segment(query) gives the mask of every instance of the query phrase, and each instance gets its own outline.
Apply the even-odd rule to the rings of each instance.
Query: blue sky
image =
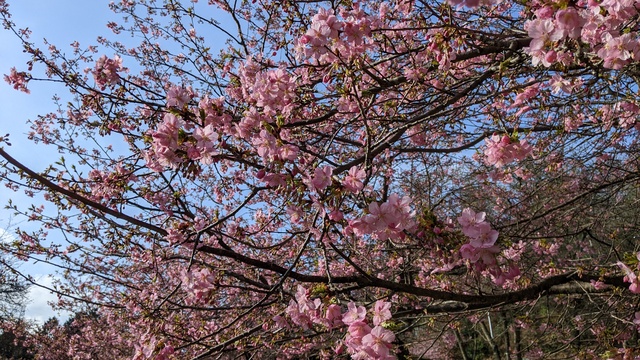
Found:
[[[76,39],[83,45],[93,44],[98,35],[109,32],[105,24],[116,17],[108,8],[109,0],[55,0],[8,0],[12,20],[21,28],[28,27],[33,33],[31,39],[41,46],[43,38],[56,45],[63,51],[71,52],[70,44]],[[49,83],[32,83],[29,87],[31,94],[25,94],[14,89],[2,80],[0,102],[0,131],[4,134],[10,132],[12,145],[10,151],[23,160],[25,155],[32,154],[30,142],[25,142],[27,129],[26,120],[35,118],[37,114],[45,113],[54,109],[51,97],[57,93],[63,94],[65,90],[58,85]],[[26,70],[26,62],[29,58],[14,35],[4,29],[0,34],[0,41],[3,45],[0,60],[0,74],[8,74],[11,67],[16,67],[18,71]],[[38,161],[39,157],[24,160],[37,167],[39,163],[44,166],[46,162]],[[38,76],[37,71],[43,69],[35,67],[34,71]]]
[[[70,44],[76,40],[82,45],[94,44],[98,35],[110,34],[105,23],[118,17],[108,9],[109,0],[7,0],[13,21],[21,28],[27,27],[33,32],[31,40],[41,45],[43,37],[63,51],[71,52]],[[54,110],[54,106],[51,98],[58,93],[64,97],[65,91],[59,85],[43,83],[32,83],[29,87],[31,95],[16,91],[3,80],[0,84],[0,136],[9,133],[12,146],[5,149],[13,156],[37,170],[41,170],[60,156],[48,148],[39,147],[27,140],[28,127],[25,121]],[[11,67],[16,67],[18,71],[25,70],[29,57],[22,52],[22,47],[13,34],[3,29],[0,33],[0,42],[3,46],[0,55],[0,78],[9,73]],[[43,288],[32,287],[30,294],[31,301],[27,309],[26,316],[41,323],[54,314],[65,319],[66,314],[55,314],[46,303],[50,301],[55,301],[56,297]],[[36,264],[23,264],[21,269],[39,279],[39,283],[50,287],[52,279],[49,275],[53,270],[40,263]],[[9,198],[17,202],[30,202],[34,200],[8,190],[3,186],[0,186],[0,204],[3,208]],[[17,225],[26,228],[31,225],[12,218],[11,213],[1,208],[0,213],[0,234],[3,228]],[[43,69],[35,67],[34,73]]]
[[[110,21],[119,21],[120,17],[108,8],[109,0],[6,0],[14,22],[21,28],[28,27],[32,32],[31,41],[42,47],[44,37],[62,52],[72,53],[71,43],[78,41],[83,49],[89,45],[95,45],[97,36],[114,36],[106,25]],[[24,164],[37,171],[42,170],[60,158],[60,154],[50,147],[35,144],[27,139],[28,127],[26,121],[55,110],[52,97],[59,94],[64,102],[67,92],[63,85],[43,82],[32,82],[27,86],[32,93],[26,94],[15,90],[4,81],[0,82],[0,137],[9,132],[12,146],[6,148],[7,152]],[[22,48],[15,36],[3,29],[0,33],[0,42],[3,46],[0,55],[0,79],[14,67],[19,71],[27,70],[28,55],[22,52]],[[3,208],[9,199],[25,207],[32,203],[39,204],[38,199],[31,199],[20,193],[15,193],[0,185],[0,238],[4,237],[3,229],[7,229],[9,234],[12,227],[18,226],[26,231],[39,225],[35,223],[29,223],[12,218],[12,214]],[[55,301],[56,297],[42,288],[33,287],[30,294],[31,302],[27,309],[27,317],[42,322],[55,315],[64,319],[68,314],[57,315],[47,306],[47,301]],[[21,270],[39,279],[43,286],[51,286],[53,269],[41,263],[31,263],[22,265]],[[209,16],[214,16],[223,23],[229,22],[229,18],[213,7],[201,4],[199,9]],[[223,36],[219,35],[213,45],[224,46]],[[44,70],[36,65],[33,72],[34,77],[45,77],[37,72]],[[118,40],[126,44],[126,36],[124,33]],[[114,51],[108,50],[105,55],[112,56]],[[135,64],[125,64],[126,67],[135,68]],[[11,236],[4,234],[5,239]]]

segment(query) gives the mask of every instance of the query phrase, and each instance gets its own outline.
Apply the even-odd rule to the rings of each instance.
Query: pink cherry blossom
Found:
[[[342,321],[345,325],[350,325],[354,323],[359,322],[364,320],[366,316],[366,309],[362,306],[358,306],[353,302],[348,302],[348,311],[343,314]]]
[[[117,54],[110,60],[106,55],[102,55],[98,60],[95,65],[93,72],[94,79],[101,90],[103,90],[109,85],[115,85],[120,81],[120,77],[118,72],[126,70],[122,66],[122,59]]]
[[[556,12],[555,17],[555,23],[557,27],[556,31],[564,37],[569,37],[575,39],[579,37],[581,32],[581,28],[584,22],[582,18],[579,14],[576,8],[570,7],[565,8],[567,9],[562,9]]]
[[[640,294],[640,280],[635,272],[634,272],[625,264],[619,261],[616,264],[622,269],[625,275],[624,277],[624,281],[630,283],[629,290],[633,293]]]
[[[70,324],[37,327],[0,316],[0,328],[12,331],[38,359],[191,359],[212,357],[394,359],[396,353],[435,359],[457,359],[470,346],[489,357],[493,340],[507,357],[618,358],[637,356],[639,268],[628,252],[635,250],[640,111],[637,70],[640,59],[639,4],[634,0],[523,1],[479,0],[417,1],[194,1],[117,0],[108,4],[118,18],[106,25],[114,33],[87,44],[80,38],[69,47],[29,39],[30,34],[9,11],[7,0],[0,0],[0,19],[24,52],[24,73],[13,68],[5,78],[17,91],[35,91],[38,84],[59,85],[47,111],[30,118],[24,138],[39,143],[31,150],[12,127],[27,120],[17,115],[8,120],[14,148],[0,132],[0,177],[8,192],[17,194],[8,206],[16,216],[16,238],[0,244],[9,261],[45,262],[65,270],[55,288],[61,295],[55,305],[64,310],[92,309],[91,314],[76,313]],[[28,168],[29,155],[49,155],[48,150],[62,159],[36,158],[37,169]],[[492,334],[475,337],[485,324]],[[572,308],[573,299],[588,299]],[[541,314],[555,321],[541,323]],[[114,55],[97,53],[108,48]]]
[[[501,136],[495,134],[490,138],[485,139],[487,146],[484,152],[486,157],[484,162],[488,165],[493,165],[498,169],[515,160],[521,161],[533,152],[533,148],[528,144],[527,140],[521,140],[518,142],[512,142],[510,138],[506,135]]]
[[[475,8],[486,5],[492,5],[500,2],[500,0],[448,0],[448,1],[452,6],[461,7]]]
[[[330,304],[326,310],[325,317],[327,326],[329,329],[339,327],[344,324],[342,320],[342,316],[341,307],[335,304]]]
[[[218,136],[212,124],[207,126],[203,128],[197,128],[194,132],[194,139],[197,141],[195,146],[197,150],[199,155],[197,158],[193,158],[194,160],[201,159],[206,163],[210,163],[211,156],[215,155],[216,153],[215,147]]]
[[[346,189],[353,193],[357,193],[363,189],[364,185],[362,181],[366,178],[366,172],[363,170],[356,167],[353,167],[349,170],[347,175],[342,183]]]
[[[331,166],[325,166],[314,169],[314,176],[310,182],[314,189],[320,191],[326,188],[331,185],[332,181],[332,177],[333,169]]]
[[[181,108],[189,102],[194,96],[193,90],[190,88],[185,88],[181,86],[172,86],[167,92],[166,98],[167,96],[166,107],[172,107]]]
[[[362,339],[362,347],[367,348],[366,352],[371,356],[375,358],[387,358],[390,354],[391,343],[395,340],[395,335],[390,331],[380,326],[375,326],[369,334],[365,335]]]
[[[29,82],[30,76],[25,72],[18,72],[15,67],[12,67],[9,75],[4,75],[4,80],[8,83],[12,85],[15,90],[18,90],[28,94],[30,92],[27,86],[28,80]]]
[[[461,216],[456,219],[463,227],[472,227],[484,222],[486,216],[485,212],[481,212],[475,213],[471,208],[465,208],[462,212]]]
[[[391,303],[382,300],[378,300],[374,305],[373,312],[373,322],[374,326],[380,325],[385,321],[391,319],[392,316],[390,311],[391,307]]]

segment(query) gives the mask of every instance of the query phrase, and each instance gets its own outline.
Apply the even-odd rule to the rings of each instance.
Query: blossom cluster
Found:
[[[387,200],[381,204],[374,202],[370,203],[368,207],[368,213],[360,218],[349,221],[349,224],[344,231],[347,235],[352,234],[357,236],[361,236],[371,234],[374,238],[384,240],[389,239],[394,240],[404,238],[404,231],[414,228],[416,224],[414,220],[415,216],[415,212],[410,208],[411,200],[408,196],[401,197],[397,194],[391,194]]]
[[[104,55],[98,59],[92,72],[97,85],[103,90],[109,85],[114,85],[120,82],[120,78],[118,72],[126,70],[122,65],[122,59],[117,55],[114,56],[112,60],[105,55]]]
[[[324,190],[326,188],[331,185],[332,181],[333,167],[329,166],[322,166],[324,167],[319,167],[314,170],[314,174],[312,178],[308,182],[309,187],[318,191]]]
[[[619,127],[624,129],[628,129],[637,125],[640,112],[640,107],[633,102],[627,101],[621,101],[623,102],[618,102],[612,105],[603,105],[600,109],[600,120],[607,129],[613,127]]]
[[[93,169],[89,172],[88,176],[91,181],[90,185],[91,191],[91,198],[95,200],[103,200],[108,201],[114,198],[119,198],[123,187],[129,182],[137,181],[137,177],[123,167],[122,164],[118,164],[115,169],[115,171],[109,172]]]
[[[627,265],[620,261],[618,261],[617,264],[623,271],[625,274],[624,281],[630,283],[629,290],[633,293],[640,294],[640,279],[636,273],[631,269]],[[640,251],[636,255],[639,262],[635,270],[640,270]]]
[[[466,207],[463,211],[461,216],[457,219],[461,226],[463,232],[471,241],[461,247],[460,252],[462,257],[471,261],[472,263],[481,262],[487,265],[493,265],[496,263],[495,254],[499,253],[500,249],[495,244],[499,234],[497,230],[492,229],[490,224],[485,219],[486,214],[483,212],[476,213],[472,210]]]
[[[262,108],[265,115],[274,116],[279,112],[288,113],[293,105],[296,95],[297,84],[295,79],[284,69],[280,69],[271,70],[264,72],[257,73],[253,85],[253,91],[251,94],[256,106]]]
[[[176,168],[186,160],[198,161],[204,164],[211,164],[218,153],[219,137],[219,131],[230,131],[230,121],[229,116],[223,113],[223,99],[211,99],[205,96],[200,100],[198,109],[203,119],[203,125],[194,125],[172,112],[165,113],[163,120],[155,130],[148,132],[152,140],[152,148],[144,154],[149,168],[155,171],[161,171],[166,167]],[[171,87],[167,94],[167,107],[180,109],[188,104],[195,95],[192,90],[179,87]]]
[[[349,191],[353,193],[357,193],[361,191],[364,187],[363,181],[366,177],[366,173],[363,169],[353,166],[348,172],[345,178],[342,182],[342,185]]]
[[[202,127],[198,127],[189,134],[186,130],[190,128],[181,118],[172,114],[165,114],[163,121],[160,125],[157,130],[150,132],[153,139],[152,151],[145,154],[147,165],[151,170],[160,171],[165,167],[170,167],[175,168],[185,160],[184,153],[189,160],[198,160],[204,164],[211,164],[213,160],[213,156],[217,154],[216,145],[218,138],[218,134],[212,124]]]
[[[500,168],[509,163],[515,160],[520,161],[526,158],[530,154],[532,153],[533,149],[528,143],[527,140],[521,140],[518,142],[513,142],[507,134],[502,136],[495,134],[490,138],[486,138],[485,142],[487,146],[484,152],[485,156],[485,164],[495,166],[496,168]]]
[[[211,270],[207,268],[203,268],[184,272],[181,277],[183,287],[190,296],[185,300],[190,304],[194,304],[206,302],[207,298],[215,288],[215,276]]]
[[[373,305],[371,319],[367,319],[367,309],[363,306],[359,306],[353,302],[349,302],[346,311],[342,313],[342,308],[336,304],[329,304],[323,312],[324,305],[319,298],[311,300],[306,289],[299,285],[294,299],[291,300],[285,312],[292,322],[304,330],[308,330],[315,324],[321,325],[331,330],[343,327],[347,327],[344,343],[336,348],[336,354],[342,353],[346,349],[353,359],[396,359],[392,351],[392,343],[395,339],[394,333],[382,326],[385,321],[391,319],[391,303],[379,300]],[[277,316],[276,320],[281,326],[286,326],[285,320]]]
[[[148,152],[145,156],[146,161],[149,168],[155,171],[161,171],[166,166],[175,168],[183,160],[175,153],[181,144],[179,136],[180,132],[185,124],[182,119],[168,112],[164,117],[162,122],[157,130],[150,132],[153,139],[153,153]]]
[[[477,8],[481,6],[489,5],[493,5],[498,3],[501,1],[497,0],[448,0],[449,4],[455,7],[460,7]]]
[[[541,64],[548,67],[557,62],[568,65],[576,61],[574,52],[567,46],[563,46],[563,42],[581,41],[589,45],[594,51],[597,57],[603,61],[603,67],[611,69],[620,69],[631,61],[640,59],[640,44],[636,33],[626,31],[622,28],[626,22],[638,13],[634,1],[610,1],[590,2],[578,2],[582,7],[570,6],[558,8],[548,5],[543,6],[535,11],[535,18],[525,23],[525,28],[532,39],[526,51],[532,56],[532,63],[536,65]]]
[[[163,342],[156,336],[150,333],[147,333],[142,336],[143,341],[135,345],[135,352],[133,360],[153,359],[158,360],[169,360],[172,356],[176,350],[172,346],[163,344]],[[160,351],[156,350],[160,349]],[[139,345],[144,344],[146,345]]]
[[[186,105],[196,96],[195,92],[189,87],[173,86],[168,89],[166,97],[166,106],[170,108],[173,107],[178,109],[182,109]]]
[[[313,16],[310,28],[307,31],[298,41],[299,53],[306,58],[311,58],[323,62],[329,62],[336,58],[335,54],[339,54],[348,58],[365,51],[367,47],[366,39],[371,36],[371,30],[374,20],[363,11],[356,6],[350,11],[343,10],[337,17],[333,9],[326,9],[320,8],[317,13]]]
[[[485,219],[486,214],[482,212],[477,213],[467,207],[457,219],[462,228],[463,233],[471,240],[460,248],[460,254],[462,258],[468,260],[474,266],[477,271],[481,271],[488,270],[493,277],[496,284],[501,285],[507,280],[511,280],[520,274],[519,270],[513,263],[506,272],[502,270],[497,261],[497,254],[500,253],[500,249],[496,244],[499,234]]]
[[[268,163],[276,161],[291,161],[296,159],[300,149],[296,146],[288,144],[282,144],[282,142],[278,142],[276,137],[268,131],[263,129],[252,137],[251,143],[256,149],[257,154],[266,162]]]
[[[298,87],[304,84],[305,79],[283,68],[269,69],[264,69],[258,60],[250,57],[239,66],[238,79],[240,84],[250,84],[250,86],[242,86],[238,88],[232,86],[226,90],[232,97],[246,102],[251,105],[248,110],[248,114],[254,122],[257,112],[263,117],[261,120],[271,123],[278,114],[281,119],[288,119],[286,115],[290,114],[297,96]],[[251,124],[247,124],[244,132],[250,132],[251,128]],[[260,124],[260,120],[256,124]]]
[[[27,84],[29,80],[29,75],[25,72],[18,72],[15,67],[12,67],[9,75],[4,75],[4,80],[11,85],[12,85],[15,90],[18,90],[26,93],[30,93],[27,87]]]

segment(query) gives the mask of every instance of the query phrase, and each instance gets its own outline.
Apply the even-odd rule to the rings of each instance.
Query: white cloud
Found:
[[[6,243],[10,243],[16,240],[16,239],[15,235],[11,232],[4,230],[6,229],[0,228],[0,242]]]
[[[43,324],[47,320],[52,317],[56,317],[62,322],[70,317],[70,313],[54,311],[48,303],[57,301],[57,296],[45,288],[31,284],[28,291],[25,312],[25,317],[29,320],[33,320],[39,324]],[[31,263],[23,263],[12,258],[12,256],[0,253],[0,257],[4,256],[10,265],[25,275],[30,275],[37,280],[38,283],[48,288],[52,288],[54,277],[51,275],[42,275],[42,273],[46,273],[50,268],[41,264]],[[17,240],[16,236],[10,231],[0,228],[0,243],[8,244]]]
[[[38,286],[32,285],[30,288],[28,295],[28,304],[25,310],[25,315],[26,319],[35,321],[39,324],[43,324],[47,320],[52,317],[57,317],[60,322],[62,323],[68,319],[72,314],[66,311],[59,312],[53,310],[49,304],[57,302],[57,296],[46,289]],[[39,279],[38,283],[49,288],[53,287],[54,276],[49,275],[37,277]]]

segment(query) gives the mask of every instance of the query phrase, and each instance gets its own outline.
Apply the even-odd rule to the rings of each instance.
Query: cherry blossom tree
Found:
[[[6,81],[18,91],[28,91],[44,80],[64,84],[67,93],[58,97],[52,112],[30,120],[30,139],[58,151],[63,158],[43,170],[29,168],[3,136],[1,179],[8,188],[35,197],[33,206],[9,205],[13,211],[39,226],[18,229],[19,242],[3,245],[11,254],[26,261],[37,259],[58,267],[65,280],[58,284],[59,306],[95,315],[77,319],[75,333],[52,329],[56,353],[76,359],[335,358],[372,359],[417,358],[592,358],[631,359],[638,354],[640,247],[638,243],[639,116],[640,43],[638,10],[634,2],[580,0],[572,2],[470,0],[304,1],[122,0],[109,4],[123,21],[107,24],[111,32],[92,44],[73,43],[70,50],[32,39],[31,32],[11,22],[9,0],[0,0],[4,27],[22,41],[31,61],[7,70]]]

